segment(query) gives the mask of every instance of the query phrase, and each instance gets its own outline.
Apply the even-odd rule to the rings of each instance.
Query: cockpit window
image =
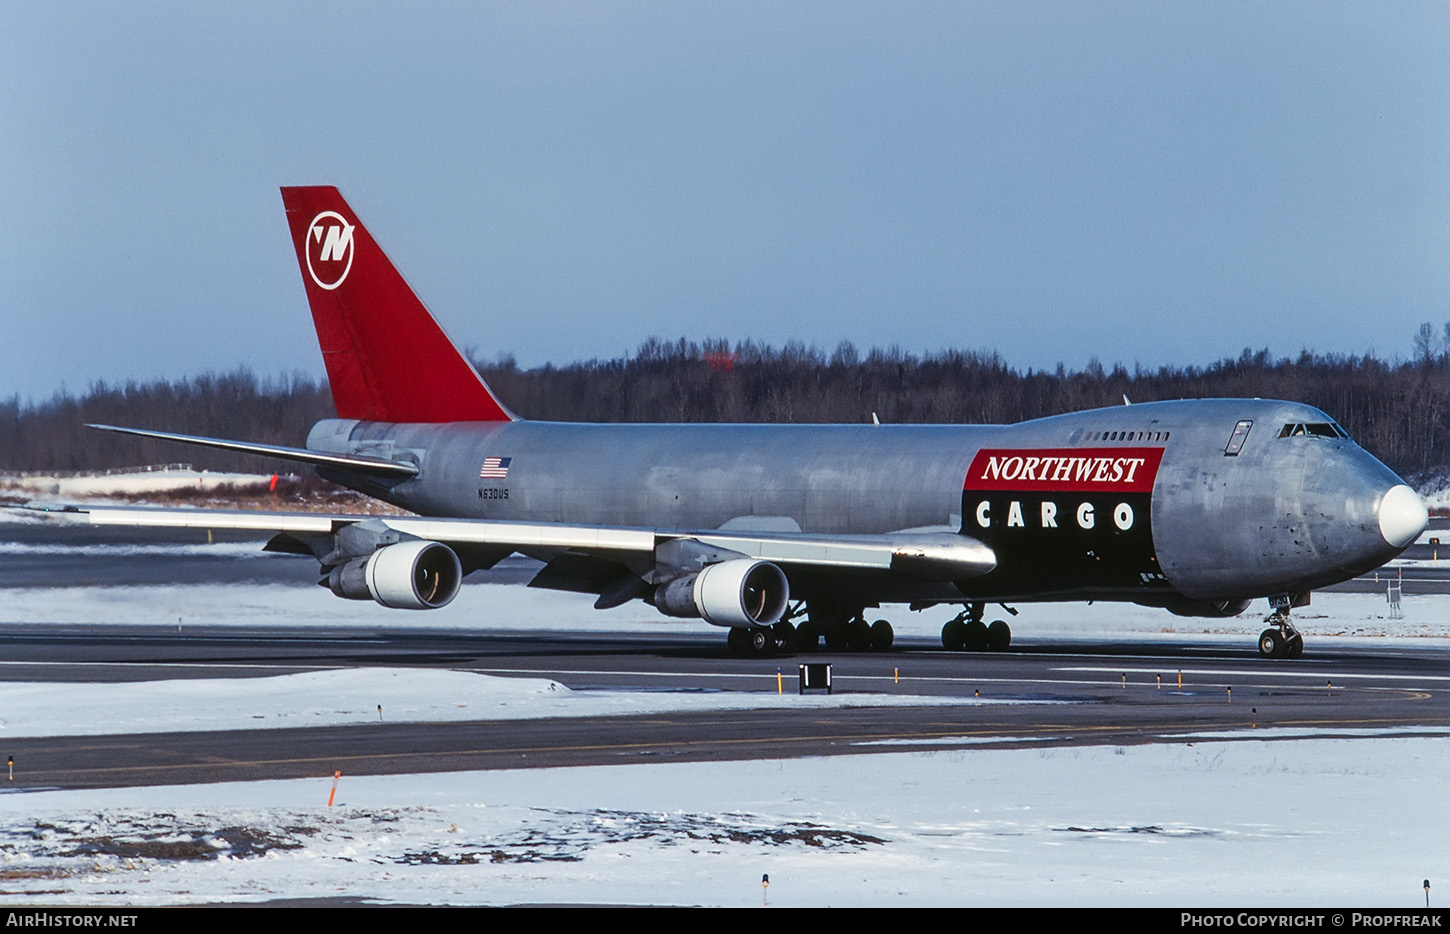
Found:
[[[1335,439],[1348,439],[1349,435],[1343,428],[1335,423],[1291,423],[1284,425],[1277,437],[1281,438],[1306,436]]]

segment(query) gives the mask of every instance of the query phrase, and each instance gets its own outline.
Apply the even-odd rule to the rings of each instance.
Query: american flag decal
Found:
[[[507,477],[511,458],[490,456],[484,459],[478,476],[482,479],[503,479]]]

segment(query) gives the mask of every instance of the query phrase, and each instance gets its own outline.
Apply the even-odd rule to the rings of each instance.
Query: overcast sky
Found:
[[[323,373],[277,186],[335,183],[449,332],[485,359],[512,352],[523,365],[621,355],[649,336],[898,345],[908,350],[996,349],[1014,366],[1205,364],[1248,347],[1407,356],[1419,322],[1450,320],[1450,2],[680,3],[85,3],[0,1],[0,395],[39,399],[98,380],[173,378],[247,365],[260,375]]]

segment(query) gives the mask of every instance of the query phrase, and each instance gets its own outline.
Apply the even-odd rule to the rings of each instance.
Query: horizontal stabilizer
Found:
[[[388,478],[406,478],[417,475],[419,469],[415,464],[370,457],[319,452],[307,449],[187,435],[97,424],[86,424],[88,428],[270,457],[315,465],[341,468],[372,476]]]

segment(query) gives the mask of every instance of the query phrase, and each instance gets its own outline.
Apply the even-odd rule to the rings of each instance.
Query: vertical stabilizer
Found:
[[[338,416],[376,421],[405,422],[506,421],[515,417],[500,403],[465,356],[452,343],[333,186],[281,188],[289,224]]]

